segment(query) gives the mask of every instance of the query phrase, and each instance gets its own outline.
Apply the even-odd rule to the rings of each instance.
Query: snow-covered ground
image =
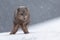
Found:
[[[28,34],[23,34],[23,32],[22,31],[18,31],[15,35],[9,35],[9,32],[4,33],[0,33],[0,40],[60,40],[60,18],[54,18],[56,19],[49,20],[42,23],[34,24],[36,25],[31,25],[29,28],[30,33]]]

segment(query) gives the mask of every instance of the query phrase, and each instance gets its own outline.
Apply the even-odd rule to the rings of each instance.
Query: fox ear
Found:
[[[17,10],[19,13],[20,9],[20,8],[18,8]]]
[[[25,9],[28,11],[28,10],[27,6]]]

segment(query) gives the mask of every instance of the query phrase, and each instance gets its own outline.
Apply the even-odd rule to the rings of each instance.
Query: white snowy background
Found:
[[[60,0],[0,0],[0,40],[60,40]],[[29,7],[30,11],[31,21],[31,23],[29,27],[29,32],[31,33],[27,34],[23,34],[22,30],[20,30],[14,35],[9,35],[10,32],[9,31],[13,30],[12,29],[13,23],[13,19],[14,11],[18,6],[22,6],[20,5],[24,5],[28,7]],[[8,31],[9,32],[7,32],[7,31]],[[1,33],[2,32],[4,33]]]
[[[57,18],[43,22],[44,23],[40,23],[33,25],[32,24],[29,28],[29,32],[31,33],[27,34],[22,34],[24,33],[20,30],[14,35],[9,35],[10,32],[0,33],[0,40],[60,40],[60,17],[58,18]]]

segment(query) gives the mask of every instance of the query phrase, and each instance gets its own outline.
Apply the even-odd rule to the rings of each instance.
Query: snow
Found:
[[[27,6],[20,6],[17,8],[25,8]]]
[[[23,32],[22,31],[18,31],[15,35],[9,35],[10,32],[0,33],[0,40],[60,40],[60,18],[54,18],[56,19],[49,20],[42,23],[37,23],[39,24],[31,25],[29,28],[29,32],[31,33],[27,34],[23,34]]]

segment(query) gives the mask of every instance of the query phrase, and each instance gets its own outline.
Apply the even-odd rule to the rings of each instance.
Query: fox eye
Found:
[[[20,14],[23,15],[23,14],[24,13]]]

